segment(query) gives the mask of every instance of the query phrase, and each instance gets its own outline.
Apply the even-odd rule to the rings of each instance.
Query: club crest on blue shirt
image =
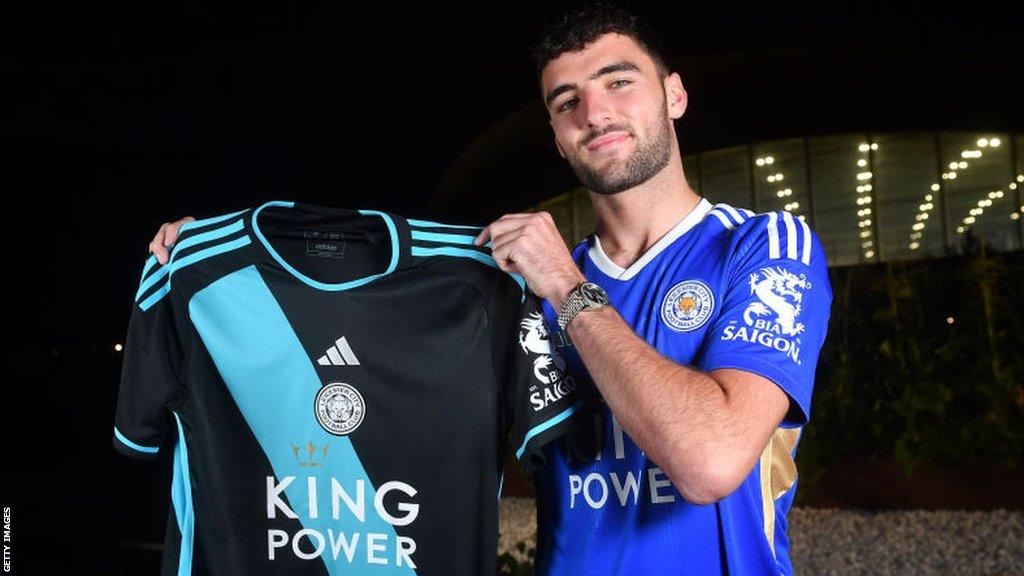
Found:
[[[661,306],[661,316],[664,323],[674,330],[684,332],[695,330],[704,325],[710,317],[714,309],[715,301],[713,293],[705,283],[699,280],[686,280],[673,286],[666,295]]]
[[[321,426],[329,433],[340,436],[346,435],[354,431],[362,423],[365,412],[365,403],[360,393],[351,385],[343,383],[332,383],[321,388],[316,397],[314,405],[316,418]]]

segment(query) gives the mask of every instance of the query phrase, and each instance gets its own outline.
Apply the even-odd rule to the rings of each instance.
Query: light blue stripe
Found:
[[[526,434],[522,443],[516,453],[516,457],[521,459],[527,445],[531,439],[567,419],[581,407],[581,402],[577,403],[541,424],[533,428]]]
[[[504,472],[502,472],[500,478],[498,493],[498,500],[500,501],[502,497],[504,478]]]
[[[148,258],[145,264],[140,283],[144,280],[153,267],[159,262],[154,254]]]
[[[170,267],[165,265],[147,278],[142,282],[135,296],[135,301],[137,302],[145,292],[146,292],[161,280],[168,275]]]
[[[495,268],[499,268],[493,257],[475,250],[452,247],[425,247],[413,246],[410,253],[414,256],[422,256],[426,257],[433,256],[445,256],[464,257],[473,259]]]
[[[456,225],[440,223],[430,221],[410,219],[406,219],[406,222],[411,226],[424,227],[431,228],[442,227],[460,229],[482,230],[484,228],[478,226]]]
[[[147,311],[152,306],[166,295],[170,290],[170,279],[165,284],[140,303],[139,306],[142,311]]]
[[[190,254],[164,267],[161,271],[168,271],[168,280],[161,288],[148,297],[139,305],[144,312],[170,291],[171,277],[178,270],[205,259],[246,246],[252,242],[248,235],[229,242],[210,247]]]
[[[397,268],[399,257],[399,241],[396,227],[390,216],[382,212],[370,210],[359,210],[359,214],[380,216],[384,221],[390,234],[392,251],[390,263],[386,271],[381,273],[342,283],[334,284],[319,282],[303,274],[288,263],[280,255],[271,245],[258,226],[258,218],[261,211],[268,207],[275,206],[289,208],[294,208],[294,202],[272,201],[264,204],[255,210],[252,216],[252,228],[257,237],[274,259],[287,271],[301,281],[310,286],[324,291],[341,291],[359,287],[391,273]]]
[[[172,263],[181,251],[193,246],[215,240],[232,234],[242,230],[243,226],[242,220],[237,220],[233,224],[195,235],[182,240],[176,244],[171,255],[171,261]]]
[[[194,540],[194,523],[195,519],[191,488],[187,446],[179,414],[174,413],[178,433],[178,440],[174,453],[172,485],[172,502],[181,535],[177,576],[190,576],[192,572],[193,544]]]
[[[187,230],[214,224],[225,221],[240,215],[248,211],[247,209],[224,215],[186,223],[179,228],[179,234]]]
[[[301,526],[326,535],[329,529],[335,533],[379,533],[387,535],[390,543],[396,543],[396,531],[370,507],[363,523],[345,509],[337,520],[322,497],[316,519],[311,517],[307,492],[307,478],[314,477],[320,489],[330,493],[331,479],[336,478],[354,497],[356,481],[364,482],[366,502],[374,502],[376,492],[349,437],[332,435],[322,428],[315,415],[315,399],[323,384],[314,365],[272,292],[254,266],[248,266],[214,282],[194,295],[189,304],[190,317],[233,399],[263,451],[279,484],[289,477],[296,477],[283,491]],[[367,556],[364,551],[351,565],[342,553],[336,561],[327,551],[316,561],[325,563],[329,575],[359,574],[369,576],[416,575],[408,566],[366,564]],[[363,395],[367,418],[380,417],[384,411],[365,382],[348,380]],[[292,448],[292,443],[314,443],[320,467],[302,467]],[[278,509],[278,520],[284,514]]]
[[[473,259],[493,267],[500,269],[493,257],[478,251],[453,247],[438,247],[430,248],[414,246],[411,249],[411,256],[447,256],[464,257]],[[521,275],[513,273],[508,274],[520,287],[523,292],[523,298],[525,298],[526,285],[525,281]]]
[[[443,242],[468,245],[474,245],[475,236],[447,234],[412,230],[411,233],[412,240],[421,240],[437,242]]]
[[[135,443],[130,440],[119,431],[115,425],[114,430],[115,437],[124,445],[136,451],[149,454],[155,454],[159,452],[159,447],[149,447],[140,445]]]

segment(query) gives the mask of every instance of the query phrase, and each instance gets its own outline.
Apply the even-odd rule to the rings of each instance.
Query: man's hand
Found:
[[[195,221],[195,218],[187,216],[173,223],[165,223],[161,225],[158,231],[149,245],[149,251],[154,254],[161,265],[166,264],[169,259],[169,250],[176,242],[180,228],[184,223]]]
[[[573,260],[549,213],[538,212],[525,214],[507,214],[489,225],[475,239],[475,245],[483,245],[490,241],[492,245],[492,253],[499,267],[506,272],[517,273],[523,277],[533,293],[550,302],[558,310],[569,292],[577,285],[586,280]]]

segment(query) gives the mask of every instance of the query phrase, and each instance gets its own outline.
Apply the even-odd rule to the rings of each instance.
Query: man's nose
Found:
[[[580,106],[582,110],[582,116],[589,126],[599,127],[609,123],[611,120],[611,111],[608,99],[593,91],[584,91],[580,98]]]

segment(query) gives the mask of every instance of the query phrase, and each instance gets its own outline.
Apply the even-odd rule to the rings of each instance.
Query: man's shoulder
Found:
[[[731,247],[730,253],[733,258],[772,260],[788,260],[801,262],[805,265],[819,264],[825,265],[825,254],[817,235],[803,216],[786,211],[774,211],[759,213],[718,203],[709,213],[709,218],[713,217],[729,240]]]

